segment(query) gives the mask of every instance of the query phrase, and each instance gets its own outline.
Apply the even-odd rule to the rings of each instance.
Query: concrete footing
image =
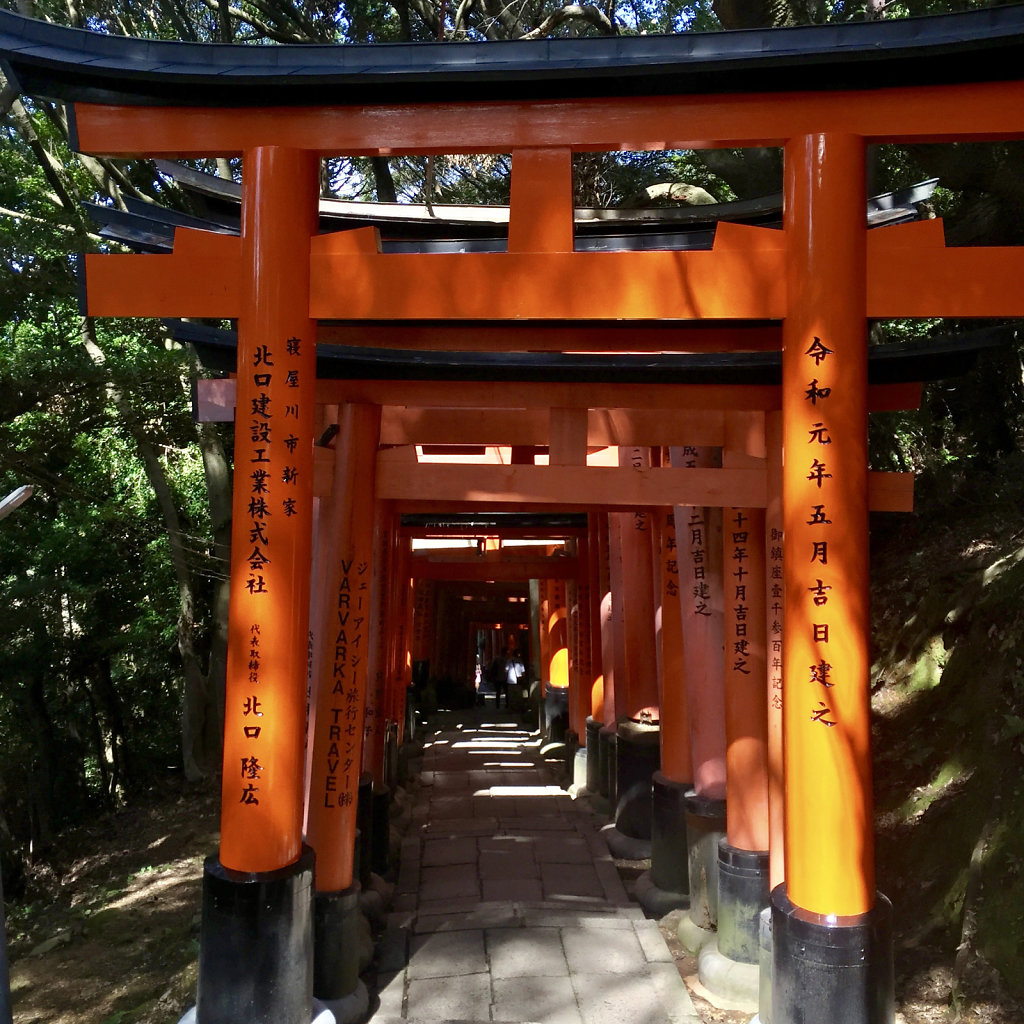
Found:
[[[772,911],[770,906],[763,910],[760,916],[759,931],[759,957],[760,979],[758,1005],[757,1024],[771,1024],[771,1011],[772,989],[771,981],[772,971],[772,942],[771,923]]]
[[[769,898],[768,883],[769,860],[767,851],[747,851],[731,847],[723,837],[718,844],[717,937],[701,949],[698,960],[700,981],[708,991],[751,1013],[760,1007],[760,931],[761,911],[767,907]]]
[[[657,886],[653,879],[651,871],[646,871],[639,876],[634,884],[634,896],[648,918],[659,919],[674,910],[689,907],[689,897],[688,892],[665,890]]]
[[[640,839],[624,834],[614,824],[610,823],[601,828],[600,833],[604,839],[613,857],[622,860],[646,860],[650,858],[651,846],[649,839]]]
[[[759,965],[739,962],[722,954],[719,948],[719,937],[715,936],[698,950],[698,976],[704,988],[731,1009],[752,1013],[758,1009],[759,975]]]
[[[806,1021],[826,1021],[830,1024],[892,1024],[895,1011],[892,929],[892,906],[880,893],[872,910],[862,915],[843,917],[813,913],[799,908],[789,900],[784,882],[772,891],[772,934],[773,956],[771,1024],[801,1024]]]
[[[679,926],[679,937],[688,950],[695,953],[713,937],[718,921],[718,842],[726,834],[726,801],[703,796],[691,791],[685,796],[690,904],[689,914]]]
[[[234,1024],[243,1019],[249,1024],[308,1024],[313,1018],[313,851],[305,847],[296,863],[269,873],[236,872],[224,867],[215,856],[207,858],[204,868],[196,1017],[205,1024]]]
[[[321,1001],[324,1011],[328,1012],[335,1024],[354,1024],[365,1019],[369,1008],[369,995],[366,985],[360,980],[354,991],[342,998]],[[313,1024],[329,1024],[329,1022],[318,1017]]]

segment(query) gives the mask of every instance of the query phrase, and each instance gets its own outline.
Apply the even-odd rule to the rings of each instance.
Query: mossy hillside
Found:
[[[1024,948],[1024,759],[1024,548],[1015,493],[987,503],[965,500],[953,492],[946,509],[931,509],[903,524],[881,516],[874,524],[874,672],[876,798],[879,832],[879,888],[895,902],[898,948],[938,947],[954,959],[960,950],[954,986],[988,974],[967,968],[968,962],[995,967],[1002,983],[1018,996],[1024,995],[1024,973],[1019,952]]]

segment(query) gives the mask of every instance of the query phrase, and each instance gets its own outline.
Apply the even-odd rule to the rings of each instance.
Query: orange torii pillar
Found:
[[[686,695],[682,626],[679,555],[676,537],[675,514],[669,507],[653,511],[652,549],[659,567],[656,622],[660,653],[661,701],[661,767],[652,777],[651,869],[637,880],[636,892],[639,901],[649,916],[660,917],[672,910],[689,905],[689,878],[686,821],[686,797],[692,787],[692,757],[689,716]]]
[[[369,778],[360,790],[359,826],[364,835],[369,834],[369,869],[382,876],[388,870],[390,831],[389,811],[390,791],[386,785],[384,767],[387,688],[386,684],[391,647],[387,609],[393,557],[392,537],[394,515],[389,503],[377,501],[376,506],[373,551],[373,575],[371,597],[371,623],[362,770]]]
[[[331,495],[321,503],[317,557],[321,618],[315,633],[319,643],[318,673],[313,682],[310,721],[311,762],[306,831],[307,841],[315,852],[314,995],[330,1007],[339,1022],[359,1019],[366,1011],[369,996],[359,978],[359,883],[353,878],[356,844],[357,810],[367,685],[374,522],[374,478],[380,426],[380,407],[348,404],[341,408]]]
[[[604,594],[602,586],[602,556],[600,540],[600,513],[592,509],[588,514],[587,549],[587,569],[589,580],[589,637],[592,680],[589,706],[586,711],[586,788],[589,794],[596,796],[600,794],[600,732],[604,723],[605,666],[603,660],[602,601]]]
[[[597,514],[599,558],[599,591],[600,595],[599,624],[603,678],[601,726],[598,732],[598,796],[612,803],[614,796],[614,757],[616,730],[616,686],[618,667],[615,638],[615,611],[613,599],[613,580],[618,573],[612,570],[618,555],[618,546],[612,544],[613,524],[612,516],[602,509]],[[624,670],[618,675],[625,687]]]
[[[621,562],[620,586],[613,588],[613,605],[621,608],[621,631],[616,632],[616,648],[622,642],[625,683],[625,702],[615,701],[619,709],[615,747],[615,829],[605,833],[614,853],[643,859],[650,855],[652,778],[659,766],[660,748],[658,659],[655,628],[654,585],[655,576],[651,541],[653,516],[645,508],[613,515],[619,526],[618,539]],[[650,448],[629,445],[618,449],[619,467],[648,468],[651,464]]]
[[[695,952],[712,938],[717,919],[718,840],[726,833],[726,751],[724,669],[724,602],[721,553],[722,509],[677,505],[674,511],[680,567],[681,608],[686,689],[690,727],[694,790],[686,795],[686,821],[689,856],[690,911],[680,922],[678,936],[687,948]],[[670,448],[670,465],[680,468],[711,468],[721,460],[716,448],[686,446]]]
[[[398,784],[399,764],[399,749],[404,731],[404,720],[407,690],[411,665],[408,646],[409,624],[412,611],[411,596],[411,542],[396,529],[392,529],[390,538],[391,550],[386,625],[388,640],[388,661],[385,676],[384,701],[384,741],[383,760],[384,782],[392,796]]]
[[[436,585],[434,581],[426,579],[416,579],[414,586],[414,607],[412,653],[412,675],[414,688],[419,692],[428,683],[432,653],[432,640],[434,633],[434,624]],[[410,725],[414,722],[411,718]]]
[[[313,973],[312,962],[313,854],[302,842],[307,654],[313,502],[313,445],[316,325],[308,313],[310,239],[317,232],[318,160],[313,153],[261,146],[245,152],[242,208],[242,294],[239,330],[233,518],[220,851],[205,863],[196,1016],[205,1024],[232,1024],[240,1019],[277,1024],[307,1024],[311,1018]]]
[[[759,993],[761,912],[769,905],[767,698],[765,650],[765,562],[764,509],[730,508],[723,510],[723,534],[726,733],[727,831],[718,844],[718,889],[716,942],[713,948],[701,951],[699,970],[701,981],[711,991],[757,1002]]]
[[[565,580],[543,580],[541,584],[543,614],[540,633],[542,657],[545,663],[543,673],[543,733],[551,742],[565,742],[568,727],[569,707],[568,623],[567,590]]]
[[[866,255],[864,138],[826,132],[789,139],[784,153],[788,307],[783,327],[783,378],[782,382],[785,627],[783,655],[786,804],[785,882],[772,891],[773,976],[772,1024],[796,1024],[801,1021],[842,1021],[851,1024],[889,1024],[895,1015],[890,904],[875,891],[869,689]]]
[[[588,726],[593,708],[595,677],[593,658],[591,593],[593,588],[589,536],[583,536],[575,540],[575,551],[580,567],[578,579],[569,581],[570,618],[569,623],[571,660],[570,665],[570,732],[576,747],[573,763],[573,780],[574,792],[581,791],[587,787]]]

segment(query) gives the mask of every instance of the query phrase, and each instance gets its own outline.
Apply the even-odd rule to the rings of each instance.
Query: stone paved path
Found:
[[[370,1020],[375,1024],[409,1021],[485,1021],[548,1024],[698,1024],[699,1020],[657,925],[629,901],[598,828],[605,822],[556,786],[537,739],[512,715],[476,708],[459,715],[448,713],[428,732],[413,823],[404,839],[392,913],[380,954],[380,1005]]]

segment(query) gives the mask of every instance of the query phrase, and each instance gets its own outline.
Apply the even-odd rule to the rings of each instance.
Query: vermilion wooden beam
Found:
[[[685,480],[670,471],[621,469],[610,467],[551,466],[415,465],[378,460],[377,485],[379,498],[402,500],[442,500],[512,504],[535,502],[560,505],[595,505],[623,509],[682,503],[701,505],[722,505],[741,504],[756,507],[765,504],[764,474],[753,470],[713,470],[687,473]]]
[[[777,323],[752,326],[741,324],[702,326],[692,322],[632,324],[626,325],[604,321],[517,324],[501,323],[399,323],[322,321],[319,326],[319,341],[325,344],[413,350],[511,352],[522,351],[545,352],[669,352],[778,351],[781,346],[781,328]]]
[[[1019,286],[1024,274],[1024,247],[945,247],[943,221],[934,219],[895,226],[867,233],[867,304],[869,317],[955,317],[1024,316],[1024,290]]]
[[[726,410],[778,410],[781,406],[781,391],[774,385],[748,386],[663,384],[524,383],[472,382],[374,381],[318,380],[317,401],[322,405],[339,405],[349,400],[384,405],[382,443],[464,443],[547,444],[548,425],[535,417],[524,427],[521,420],[531,420],[526,410],[548,407],[588,408],[588,442],[593,445],[620,444],[720,444],[721,414]],[[234,419],[235,381],[228,379],[198,381],[197,417],[202,422],[228,422]],[[868,408],[872,412],[914,409],[920,405],[922,384],[868,385]],[[692,425],[707,441],[694,441],[688,431]],[[515,409],[508,408],[514,394]]]
[[[425,503],[452,503],[453,507],[471,505],[591,505],[622,509],[675,505],[766,507],[765,475],[762,470],[740,469],[687,470],[685,475],[670,469],[559,466],[416,464],[379,459],[377,470],[378,498],[412,503],[414,509]],[[869,478],[869,502],[873,511],[913,511],[913,473],[870,473]],[[315,487],[326,486],[330,473],[325,456],[319,456]]]
[[[428,319],[465,320],[578,319],[599,320],[776,319],[785,314],[785,294],[782,286],[783,234],[778,231],[721,222],[712,251],[577,252],[567,251],[418,254],[355,254],[343,231],[318,236],[311,245],[310,313],[315,319]],[[565,204],[571,226],[571,195]],[[524,246],[531,236],[523,232]]]
[[[650,150],[779,145],[791,137],[822,130],[852,133],[872,142],[1012,139],[1024,136],[1024,82],[990,82],[848,91],[595,98],[591,99],[362,106],[257,108],[240,112],[228,109],[74,104],[79,151],[114,156],[208,157],[214,155],[238,155],[249,147],[273,145],[313,150],[321,154],[394,155],[405,153],[506,153],[517,147],[568,146],[575,150]]]
[[[379,254],[374,229],[337,232],[312,239],[310,313],[314,319],[391,320],[588,320],[592,322],[780,319],[786,312],[783,233],[774,230],[721,223],[713,251],[575,252],[564,238],[561,251],[469,254]],[[930,220],[880,229],[867,233],[867,316],[872,317],[940,316],[975,317],[1024,315],[1024,293],[1016,286],[1024,270],[1024,247],[945,248],[942,221]],[[86,256],[87,310],[93,316],[170,316],[237,317],[241,293],[241,251],[238,237],[179,227],[173,255],[90,254]],[[747,346],[746,331],[720,334],[719,350]],[[488,351],[508,338],[504,335],[478,346]],[[516,288],[504,286],[514,275]],[[573,287],[584,279],[588,288]]]
[[[533,579],[577,579],[580,569],[578,560],[574,558],[556,558],[534,557],[529,559],[464,561],[460,560],[442,561],[423,555],[414,555],[412,561],[413,577],[438,580],[523,582]]]
[[[176,228],[174,253],[141,255],[115,254],[89,254],[85,255],[87,311],[90,316],[150,316],[236,318],[240,314],[242,289],[241,260],[241,240],[235,236],[185,228]]]

